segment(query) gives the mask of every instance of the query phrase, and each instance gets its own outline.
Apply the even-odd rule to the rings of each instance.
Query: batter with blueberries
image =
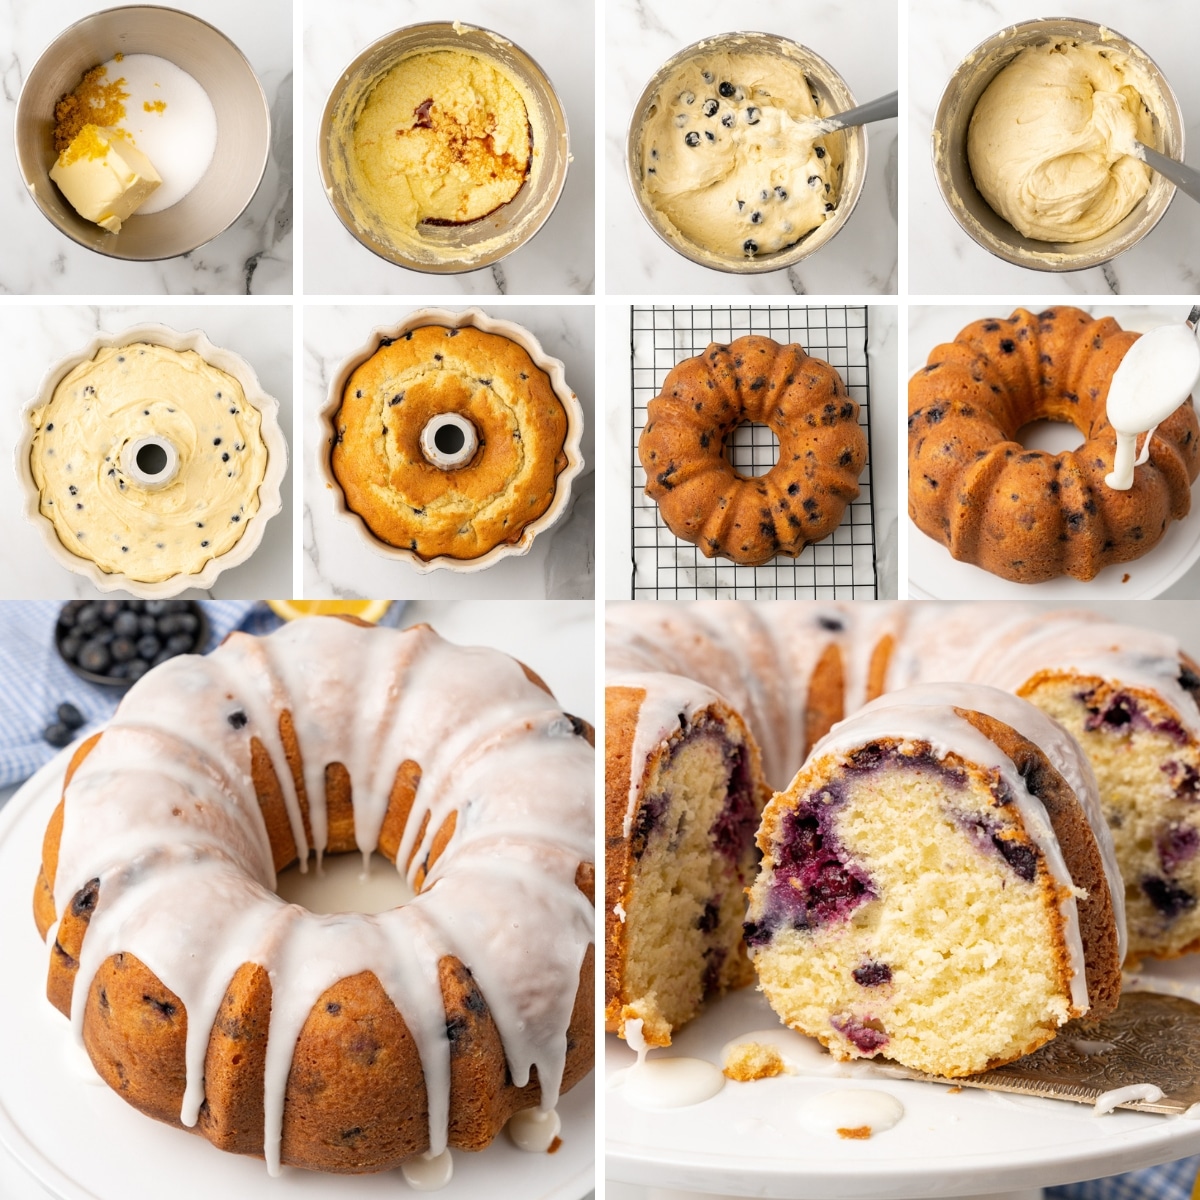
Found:
[[[820,136],[813,120],[830,115],[799,65],[777,55],[714,53],[683,62],[663,84],[650,107],[641,138],[642,187],[646,200],[687,240],[719,257],[756,257],[789,247],[826,221],[837,207],[841,174],[840,135]]]

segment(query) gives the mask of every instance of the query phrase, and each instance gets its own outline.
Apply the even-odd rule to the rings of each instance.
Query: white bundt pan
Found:
[[[223,571],[246,561],[260,545],[268,520],[282,510],[281,485],[287,469],[288,449],[278,418],[279,402],[263,390],[251,365],[237,354],[214,345],[201,330],[182,333],[161,324],[141,324],[117,333],[99,333],[82,349],[52,365],[42,379],[37,393],[21,410],[21,429],[15,450],[15,469],[24,494],[23,515],[37,528],[51,556],[66,569],[84,576],[101,592],[124,591],[143,599],[167,599],[191,588],[209,590]],[[77,365],[91,360],[102,347],[119,347],[141,342],[163,346],[178,351],[192,350],[211,365],[233,376],[243,389],[247,401],[261,412],[261,433],[269,455],[264,479],[258,490],[259,511],[247,521],[244,534],[229,551],[208,561],[199,573],[177,575],[163,581],[148,583],[132,579],[123,574],[103,572],[95,563],[72,553],[60,542],[52,522],[40,514],[40,494],[33,479],[30,462],[34,431],[30,415],[34,409],[49,401],[60,381]]]
[[[320,466],[333,500],[335,514],[353,526],[365,544],[376,553],[405,562],[421,574],[441,569],[466,573],[484,570],[506,557],[528,554],[536,536],[554,525],[569,507],[572,482],[584,466],[580,448],[584,420],[582,407],[575,393],[567,385],[563,362],[546,354],[537,339],[526,329],[510,321],[496,319],[476,308],[459,312],[430,308],[412,311],[400,324],[374,328],[362,346],[340,364],[333,376],[325,406],[320,413],[323,435],[320,447]],[[430,325],[457,328],[471,327],[507,338],[525,349],[534,363],[548,375],[554,392],[567,413],[568,425],[564,448],[568,463],[557,479],[554,501],[543,515],[525,527],[519,542],[502,544],[476,559],[463,560],[440,556],[426,561],[408,549],[392,546],[375,536],[360,516],[348,507],[341,487],[332,469],[331,455],[335,431],[334,422],[346,384],[354,370],[374,354],[384,338],[396,339],[413,329]]]

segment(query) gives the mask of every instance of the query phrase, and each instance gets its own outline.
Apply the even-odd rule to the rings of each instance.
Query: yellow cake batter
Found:
[[[1134,138],[1154,145],[1152,112],[1163,113],[1157,89],[1145,67],[1115,48],[1067,40],[1026,48],[994,78],[976,105],[968,132],[968,157],[976,185],[991,207],[1027,238],[1059,242],[1083,242],[1102,235],[1122,220],[1149,190],[1151,170],[1132,153]]]
[[[232,549],[259,508],[258,490],[266,472],[267,450],[260,433],[261,413],[248,403],[238,381],[191,351],[180,352],[160,345],[136,343],[121,347],[102,348],[92,360],[77,365],[59,382],[50,401],[30,414],[36,430],[29,458],[43,516],[52,521],[62,544],[75,555],[92,560],[106,573],[121,573],[144,583],[199,572],[207,561]],[[127,475],[121,462],[127,445],[149,436],[163,437],[176,448],[180,465],[173,479],[159,488],[146,488]]]
[[[812,119],[827,115],[800,66],[776,55],[714,53],[682,63],[659,89],[641,136],[642,187],[645,198],[686,239],[719,257],[751,257],[786,248],[825,222],[836,207],[840,191],[841,135],[815,136]]]
[[[354,124],[349,162],[350,180],[356,197],[386,229],[409,233],[423,223],[462,223],[477,220],[512,200],[524,183],[530,164],[531,138],[527,107],[512,80],[494,64],[460,51],[436,51],[405,58],[374,84]]]

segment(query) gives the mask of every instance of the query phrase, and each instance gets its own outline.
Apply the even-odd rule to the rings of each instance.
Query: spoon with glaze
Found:
[[[1200,202],[1200,171],[1166,156],[1140,142],[1134,141],[1134,152],[1136,156],[1143,159],[1149,166],[1167,179],[1192,199]]]
[[[1200,318],[1200,306],[1193,308],[1186,322],[1158,327],[1140,336],[1127,351],[1112,378],[1106,404],[1107,417],[1118,437],[1113,471],[1105,477],[1105,484],[1114,490],[1130,490],[1134,479],[1134,467],[1148,461],[1151,441],[1155,428],[1186,400],[1200,376],[1200,344],[1196,336],[1196,325]],[[1135,459],[1137,435],[1146,432],[1141,454]]]

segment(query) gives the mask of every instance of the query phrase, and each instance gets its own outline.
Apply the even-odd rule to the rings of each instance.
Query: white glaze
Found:
[[[279,1171],[284,1091],[297,1037],[316,999],[336,981],[370,969],[403,1016],[420,1054],[429,1099],[431,1156],[446,1149],[449,1093],[449,1044],[437,970],[441,957],[455,955],[471,970],[499,1029],[513,1081],[523,1087],[536,1065],[543,1109],[556,1104],[580,965],[592,936],[592,908],[575,884],[576,868],[593,856],[592,750],[514,660],[492,650],[453,646],[424,626],[402,632],[362,628],[326,617],[291,622],[266,639],[236,633],[208,657],[185,656],[169,661],[137,683],[68,788],[54,899],[59,912],[89,879],[101,879],[99,899],[84,941],[71,1008],[78,1037],[88,990],[99,965],[116,952],[131,952],[183,1001],[188,1014],[187,1079],[181,1121],[194,1125],[203,1099],[203,1062],[214,1018],[235,970],[246,961],[264,966],[272,981],[272,1004],[266,1061],[265,1156],[272,1174]],[[312,914],[277,897],[269,843],[250,779],[250,736],[258,738],[275,766],[302,861],[326,845],[324,766],[341,761],[353,781],[355,836],[365,857],[375,848],[397,769],[408,759],[420,764],[422,777],[396,859],[411,883],[442,823],[457,813],[455,835],[412,902],[379,914]],[[310,848],[277,726],[284,709],[291,713],[302,752],[313,839]],[[178,955],[180,943],[198,948],[191,956]],[[236,712],[248,718],[236,728],[227,719]]]
[[[276,891],[286,901],[316,913],[380,913],[413,899],[413,890],[390,862],[377,852],[372,855],[368,871],[364,872],[361,860],[351,855],[337,855],[323,859],[319,870],[301,870],[299,864],[287,868],[278,874]]]
[[[1110,1052],[1115,1048],[1115,1044],[1105,1041],[1082,1039],[1076,1039],[1070,1040],[1070,1046],[1085,1056],[1100,1056]]]
[[[1200,346],[1192,329],[1184,324],[1172,324],[1152,329],[1137,339],[1127,351],[1112,378],[1106,401],[1106,414],[1118,437],[1113,471],[1105,477],[1106,486],[1115,490],[1128,490],[1133,486],[1136,434],[1147,433],[1141,454],[1136,460],[1136,465],[1147,463],[1154,429],[1184,402],[1200,377]]]
[[[561,1131],[561,1120],[556,1110],[552,1109],[544,1112],[537,1109],[526,1109],[518,1112],[508,1121],[507,1130],[510,1140],[522,1151],[533,1153],[544,1153],[548,1151]]]
[[[1105,1092],[1097,1098],[1094,1107],[1094,1115],[1106,1115],[1114,1111],[1118,1106],[1136,1101],[1156,1102],[1162,1098],[1164,1094],[1161,1088],[1151,1084],[1134,1084]]]
[[[610,1077],[610,1087],[619,1089],[625,1101],[632,1106],[643,1110],[654,1111],[690,1106],[704,1102],[717,1094],[724,1087],[725,1077],[720,1069],[708,1061],[687,1057],[656,1057],[636,1064]]]
[[[445,1150],[436,1155],[428,1153],[421,1155],[407,1161],[401,1165],[401,1170],[406,1182],[413,1190],[424,1191],[433,1191],[442,1189],[449,1183],[453,1175],[453,1162],[450,1150]]]
[[[844,1089],[823,1093],[809,1098],[800,1105],[797,1114],[802,1125],[810,1132],[838,1134],[839,1130],[869,1129],[871,1135],[893,1128],[904,1117],[904,1108],[900,1101],[888,1093],[872,1089]]]

